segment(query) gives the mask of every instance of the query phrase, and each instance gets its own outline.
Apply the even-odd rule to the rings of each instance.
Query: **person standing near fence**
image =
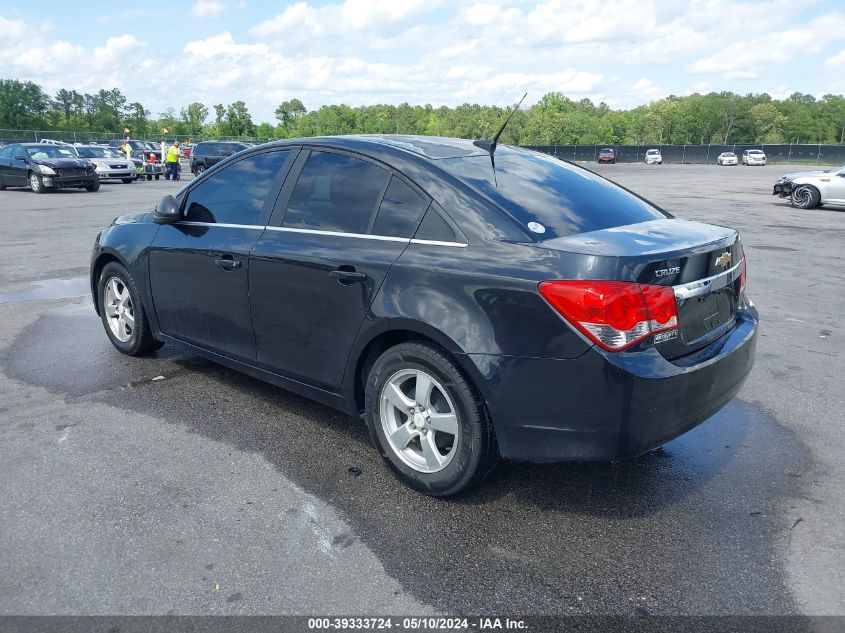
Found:
[[[179,143],[177,141],[167,149],[166,156],[167,173],[166,178],[169,180],[179,180],[179,175],[178,171],[179,163]]]

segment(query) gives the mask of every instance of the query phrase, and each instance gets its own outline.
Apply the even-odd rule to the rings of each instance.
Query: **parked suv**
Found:
[[[662,164],[663,161],[661,153],[659,149],[648,149],[645,155],[645,164]]]
[[[248,144],[236,142],[224,142],[210,141],[208,142],[200,142],[193,149],[191,155],[191,172],[196,175],[199,175],[207,169],[229,156],[248,148]]]
[[[766,164],[767,158],[762,150],[754,149],[748,149],[743,152],[742,159],[742,165],[754,165],[765,166]]]

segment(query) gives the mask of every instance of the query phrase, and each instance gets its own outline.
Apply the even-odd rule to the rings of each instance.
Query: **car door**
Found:
[[[154,308],[162,332],[188,342],[238,359],[255,360],[255,350],[248,296],[249,253],[263,231],[284,178],[299,148],[283,148],[250,154],[200,182],[182,196],[181,212],[183,220],[171,225],[162,225],[152,243],[149,256],[150,282]]]
[[[28,179],[27,175],[28,169],[28,159],[26,150],[21,144],[12,145],[12,149],[6,173],[4,176],[4,180],[7,186],[12,186],[17,187],[28,186]]]
[[[828,192],[827,201],[832,203],[841,204],[845,204],[845,168],[844,168],[830,174],[830,180],[828,184]]]
[[[0,147],[0,183],[9,185],[7,176],[13,154],[13,145],[9,145],[4,147]]]
[[[402,254],[430,201],[422,192],[386,167],[359,156],[333,150],[303,150],[285,186],[269,226],[258,241],[250,257],[250,297],[259,363],[272,371],[334,392],[339,389],[348,355],[362,323],[391,265]]]

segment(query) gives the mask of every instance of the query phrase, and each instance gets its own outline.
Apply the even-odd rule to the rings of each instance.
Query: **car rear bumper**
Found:
[[[503,457],[536,462],[597,461],[634,457],[659,446],[693,428],[714,414],[736,395],[753,366],[758,328],[757,310],[750,304],[737,314],[737,322],[730,332],[696,353],[673,362],[665,359],[654,348],[632,353],[606,353],[594,348],[575,360],[561,360],[469,354],[470,358],[487,381],[488,405]]]

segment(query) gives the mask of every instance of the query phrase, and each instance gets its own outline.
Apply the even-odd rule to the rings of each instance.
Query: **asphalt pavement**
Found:
[[[455,500],[430,499],[404,488],[383,466],[360,421],[206,361],[170,344],[148,359],[125,358],[111,347],[86,293],[89,256],[96,232],[116,215],[150,209],[160,197],[186,184],[161,181],[103,185],[97,193],[73,191],[38,195],[20,189],[0,192],[0,323],[0,562],[0,614],[421,614],[442,612],[536,614],[845,614],[845,460],[842,315],[845,310],[845,209],[796,210],[770,195],[772,182],[785,168],[619,165],[595,168],[684,218],[734,226],[742,231],[749,260],[748,292],[760,310],[762,322],[756,367],[737,398],[704,425],[638,460],[605,464],[538,466],[503,463],[480,489]]]

